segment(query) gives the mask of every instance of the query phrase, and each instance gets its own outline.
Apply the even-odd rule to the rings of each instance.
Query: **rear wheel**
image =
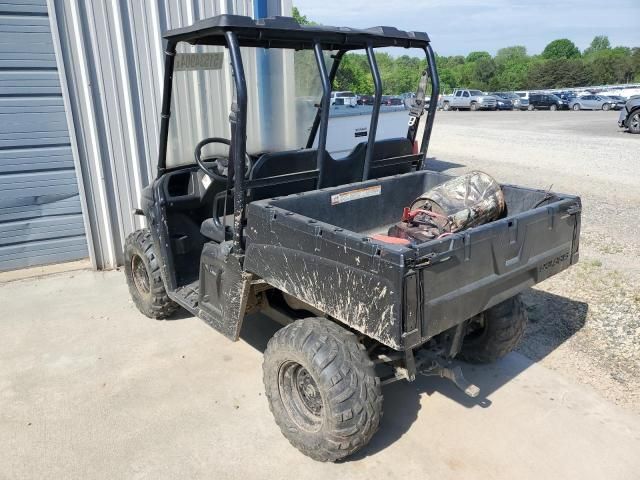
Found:
[[[532,111],[536,108],[534,106],[530,104],[531,105],[528,105],[527,109],[528,111]]]
[[[637,110],[631,114],[628,124],[629,131],[634,134],[640,134],[640,110]]]
[[[611,107],[611,105],[606,103],[602,105],[602,110],[605,111],[609,111]]]
[[[577,104],[574,104],[572,108],[574,111],[578,111],[581,110],[581,105],[579,103],[575,103]]]
[[[491,363],[510,353],[517,345],[523,336],[527,321],[526,310],[519,294],[501,303],[490,308],[474,318],[470,323],[470,331],[464,338],[460,357],[472,363]]]
[[[132,233],[126,238],[124,251],[125,261],[124,268],[127,282],[131,296],[137,308],[145,315],[151,318],[160,319],[168,317],[180,307],[168,297],[160,272],[160,265],[154,253],[151,234],[146,228]]]
[[[328,320],[320,318],[306,318],[295,322],[279,330],[269,342],[264,354],[263,379],[270,408],[279,427],[290,443],[304,454],[318,461],[335,461],[352,454],[368,443],[378,428],[382,412],[382,396],[379,378],[375,374],[373,362],[369,358],[363,346],[351,332]]]
[[[443,105],[443,109],[444,111],[448,111],[450,110],[450,106],[449,102],[444,102]]]

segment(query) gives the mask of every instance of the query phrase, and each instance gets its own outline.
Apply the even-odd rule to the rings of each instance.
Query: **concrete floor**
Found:
[[[254,479],[372,478],[471,479],[637,479],[640,468],[640,418],[609,403],[591,389],[573,383],[515,353],[495,365],[481,368],[465,367],[466,375],[482,389],[481,400],[471,402],[442,379],[421,378],[413,384],[399,383],[385,388],[385,413],[380,431],[365,450],[341,464],[319,464],[299,454],[281,435],[270,414],[262,388],[261,353],[276,326],[261,316],[247,319],[240,342],[231,343],[202,322],[183,314],[169,321],[155,321],[139,315],[129,299],[123,274],[84,271],[0,284],[0,441],[0,479],[98,479],[177,478]]]

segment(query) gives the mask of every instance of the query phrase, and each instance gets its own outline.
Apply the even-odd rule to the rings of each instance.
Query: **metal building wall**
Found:
[[[126,234],[142,226],[143,218],[133,215],[132,210],[138,206],[142,188],[150,183],[154,175],[157,154],[163,72],[163,31],[188,25],[199,19],[223,13],[231,13],[254,16],[290,14],[291,0],[47,0],[52,21],[56,26],[53,33],[59,45],[57,52],[59,64],[64,65],[65,79],[63,89],[67,94],[69,122],[75,135],[77,148],[76,156],[81,167],[86,200],[86,219],[91,235],[92,260],[96,268],[114,268],[122,262],[122,248]]]
[[[0,270],[7,270],[63,261],[86,258],[88,254],[79,187],[72,152],[72,144],[65,116],[65,110],[46,0],[0,0]]]

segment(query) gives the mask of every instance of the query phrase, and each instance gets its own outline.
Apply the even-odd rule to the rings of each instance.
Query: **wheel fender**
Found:
[[[402,303],[401,292],[397,292],[392,283],[379,275],[360,269],[355,268],[318,256],[275,245],[264,245],[250,244],[247,249],[244,264],[245,270],[261,278],[274,287],[296,298],[392,348],[400,349],[401,344],[401,321]]]

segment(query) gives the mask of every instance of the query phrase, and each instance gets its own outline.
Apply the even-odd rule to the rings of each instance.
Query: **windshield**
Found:
[[[241,48],[248,93],[247,116],[247,153],[254,154],[271,151],[282,151],[302,148],[305,144],[323,92],[313,52],[309,50],[298,51],[279,49]],[[230,65],[229,53],[225,47],[179,43],[175,58],[166,164],[168,168],[194,163],[194,149],[198,142],[207,137],[222,137],[230,140],[229,116],[232,103],[235,99],[235,87]],[[203,157],[228,154],[228,147],[220,144],[211,144],[204,148]],[[325,52],[327,71],[331,68],[330,52]],[[353,96],[353,92],[341,92]]]
[[[481,96],[484,94],[481,91],[477,90],[471,90],[469,91],[472,96]]]

